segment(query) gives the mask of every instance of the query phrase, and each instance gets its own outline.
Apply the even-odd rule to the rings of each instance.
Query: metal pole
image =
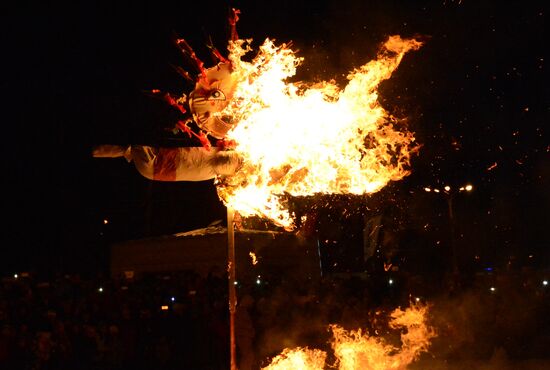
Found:
[[[235,283],[235,270],[236,266],[235,261],[235,251],[234,228],[234,210],[227,206],[227,219],[228,241],[228,279],[229,301],[230,327],[230,370],[237,370],[236,357],[235,326],[235,314],[237,302]]]
[[[453,200],[453,194],[447,194],[448,209],[449,219],[450,237],[451,257],[452,269],[455,276],[459,273],[458,264],[455,241],[455,227],[454,223]]]

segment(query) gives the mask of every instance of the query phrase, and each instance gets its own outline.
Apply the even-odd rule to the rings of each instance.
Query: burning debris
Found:
[[[297,348],[292,350],[286,349],[279,355],[275,357],[269,365],[262,370],[278,370],[289,369],[306,370],[313,369],[317,370],[325,368],[326,355],[327,356],[325,352],[317,349],[301,348]]]
[[[431,340],[435,336],[435,332],[426,323],[427,307],[416,305],[403,310],[398,308],[391,313],[391,320],[388,326],[392,329],[401,330],[401,347],[398,348],[388,343],[381,337],[371,336],[360,329],[348,331],[337,325],[330,325],[333,338],[331,345],[337,362],[330,368],[337,368],[341,370],[373,370],[404,369],[419,357],[421,353],[427,351]],[[286,349],[279,355],[275,357],[269,365],[263,369],[274,370],[285,369],[318,370],[325,368],[327,355],[324,351],[306,348],[297,348],[292,350]]]
[[[252,265],[256,265],[258,262],[256,254],[252,252],[249,252],[249,256],[251,259],[251,261]]]

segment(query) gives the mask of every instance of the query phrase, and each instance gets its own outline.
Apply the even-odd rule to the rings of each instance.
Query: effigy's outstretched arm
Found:
[[[157,147],[142,145],[121,146],[117,145],[100,145],[93,148],[92,156],[96,158],[113,158],[124,157],[128,162],[132,162],[141,175],[151,180],[160,181],[202,181],[214,178],[219,175],[227,176],[236,172],[242,163],[241,158],[233,151],[212,147],[208,148],[202,147]]]

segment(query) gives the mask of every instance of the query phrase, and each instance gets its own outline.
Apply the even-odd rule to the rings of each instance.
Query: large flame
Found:
[[[385,342],[382,338],[369,336],[360,330],[349,332],[338,326],[332,326],[334,339],[333,348],[338,359],[340,370],[377,370],[404,369],[418,357],[420,353],[427,350],[431,339],[436,334],[425,324],[426,307],[412,307],[406,310],[396,309],[391,315],[390,327],[394,329],[406,329],[401,335],[401,349],[397,348]]]
[[[345,193],[360,194],[377,192],[389,182],[401,179],[408,174],[410,155],[414,148],[414,137],[378,103],[378,84],[390,77],[407,51],[418,49],[422,44],[417,40],[391,36],[385,43],[376,59],[349,73],[347,86],[341,90],[333,81],[313,84],[286,82],[288,78],[295,75],[297,66],[303,61],[285,44],[278,46],[267,38],[251,62],[242,59],[250,50],[250,41],[238,40],[230,42],[229,57],[238,82],[232,101],[219,115],[232,118],[235,128],[227,136],[237,143],[235,150],[245,159],[242,169],[234,176],[219,180],[218,193],[224,202],[245,217],[255,215],[269,218],[277,224],[292,229],[293,221],[283,202],[285,195],[298,196]]]
[[[348,331],[337,325],[332,325],[331,327],[333,337],[332,346],[336,359],[336,364],[330,367],[342,370],[402,370],[418,358],[421,353],[427,351],[431,340],[436,334],[426,323],[427,306],[411,306],[405,310],[397,309],[393,311],[391,315],[390,328],[401,330],[401,347],[399,348],[387,343],[383,338],[371,336],[361,331],[361,329]],[[289,369],[308,370],[324,370],[327,355],[324,351],[299,348],[293,350],[287,349],[273,359],[269,366],[262,369],[277,370]]]
[[[287,370],[291,369],[296,370],[320,370],[325,367],[326,353],[323,351],[315,349],[303,348],[300,347],[295,349],[285,349],[282,353],[275,357],[267,367],[261,368],[264,370]]]

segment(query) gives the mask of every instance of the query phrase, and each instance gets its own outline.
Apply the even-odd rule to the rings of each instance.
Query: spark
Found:
[[[258,263],[257,258],[255,253],[251,252],[249,252],[249,255],[251,259],[252,264],[255,265]]]

